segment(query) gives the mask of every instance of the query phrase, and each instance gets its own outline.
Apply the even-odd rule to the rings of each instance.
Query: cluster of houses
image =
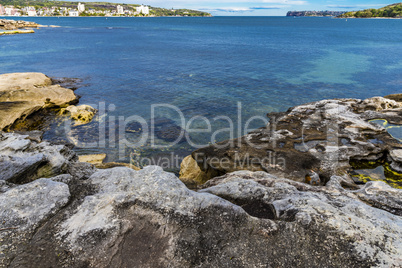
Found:
[[[117,5],[115,10],[104,10],[86,9],[85,4],[78,3],[77,8],[56,7],[56,6],[50,8],[48,7],[43,7],[39,9],[35,9],[33,6],[29,6],[21,8],[17,8],[13,6],[2,6],[0,3],[0,16],[66,16],[77,17],[84,14],[88,16],[127,16],[146,15],[150,15],[150,10],[148,6],[143,5],[129,9],[125,9],[122,5]]]

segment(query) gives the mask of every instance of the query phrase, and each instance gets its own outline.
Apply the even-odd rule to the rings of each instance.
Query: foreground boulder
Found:
[[[23,120],[32,114],[42,109],[54,107],[67,106],[78,102],[78,98],[71,89],[64,88],[58,85],[52,85],[51,79],[45,75],[40,73],[13,73],[9,74],[4,74],[0,75],[0,130],[7,130],[18,120]]]
[[[268,114],[270,122],[266,127],[253,131],[246,135],[237,139],[223,142],[193,152],[192,157],[196,159],[201,170],[210,178],[239,170],[264,171],[298,181],[305,181],[307,175],[317,173],[321,179],[321,184],[328,182],[331,176],[335,174],[348,177],[351,169],[351,162],[380,161],[390,164],[393,171],[402,174],[400,158],[397,153],[390,154],[390,152],[398,152],[402,147],[401,139],[390,134],[385,127],[370,121],[377,119],[382,119],[391,124],[402,125],[402,103],[395,101],[400,99],[398,95],[393,95],[389,98],[376,97],[365,100],[352,99],[324,100],[295,107],[290,109],[286,112]],[[402,175],[400,181],[389,181],[396,187],[402,187]],[[402,134],[402,127],[398,133]]]
[[[277,267],[309,266],[307,267],[397,267],[402,264],[402,234],[401,203],[401,190],[387,191],[389,186],[381,182],[371,182],[359,191],[349,191],[342,188],[340,179],[334,177],[329,187],[314,187],[288,180],[277,178],[264,172],[237,172],[212,181],[200,192],[191,191],[176,177],[154,165],[138,171],[126,168],[116,168],[97,171],[88,180],[75,182],[80,187],[74,187],[68,179],[71,195],[67,190],[67,185],[61,182],[59,177],[40,180],[11,189],[0,195],[0,205],[4,221],[1,226],[2,252],[2,263],[11,267],[173,267],[256,267],[260,266]],[[375,199],[392,213],[368,205],[359,199]],[[8,208],[21,203],[25,197],[23,205],[17,205],[30,213],[29,221],[24,220],[26,214]],[[37,196],[46,195],[51,197],[40,202],[36,201]],[[33,214],[43,202],[47,204],[39,213]],[[17,195],[13,192],[25,192],[30,189],[30,195]],[[70,204],[62,208],[68,198]],[[49,184],[44,188],[36,185]],[[52,198],[56,192],[58,199]],[[391,202],[383,202],[385,197]]]
[[[24,135],[15,133],[8,133],[0,132],[0,182],[16,184],[24,184],[35,180],[39,178],[46,177],[46,178],[56,176],[60,174],[69,174],[78,178],[88,178],[94,171],[92,164],[78,162],[78,156],[71,150],[72,146],[65,144],[54,144],[44,141],[43,143],[36,132],[26,132]]]
[[[352,185],[342,177],[332,176],[325,186],[314,186],[277,177],[265,172],[240,171],[210,180],[198,192],[190,190],[174,175],[163,171],[160,167],[150,166],[138,171],[125,167],[97,170],[89,163],[79,163],[77,157],[69,148],[38,141],[27,135],[3,132],[0,144],[0,155],[5,156],[19,157],[21,161],[7,161],[8,170],[17,170],[24,161],[29,162],[35,153],[42,156],[42,160],[54,170],[48,176],[31,181],[32,177],[17,181],[0,180],[0,266],[11,267],[258,267],[396,267],[402,266],[402,190],[395,189],[382,182],[369,182],[364,187],[350,189]],[[36,167],[31,166],[32,174],[37,174],[43,164]]]

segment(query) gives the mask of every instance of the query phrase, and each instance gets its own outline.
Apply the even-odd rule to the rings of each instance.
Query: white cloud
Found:
[[[363,8],[378,7],[382,7],[385,5],[383,4],[368,4],[366,5],[327,5],[328,8],[342,8],[346,9],[359,8]]]
[[[307,1],[299,0],[263,0],[260,2],[265,3],[279,4],[290,5],[303,5],[307,4]]]

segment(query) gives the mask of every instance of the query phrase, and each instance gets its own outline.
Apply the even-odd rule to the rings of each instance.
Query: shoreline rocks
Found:
[[[14,20],[0,19],[0,30],[15,30],[27,28],[37,28],[41,26],[42,25],[37,24],[37,23],[19,20],[17,21]]]
[[[36,23],[18,20],[19,21],[12,20],[0,19],[0,36],[3,35],[24,34],[34,33],[36,32],[32,29],[34,28],[38,28],[42,26]]]
[[[98,111],[92,107],[88,105],[81,105],[77,106],[71,105],[67,107],[62,109],[61,108],[60,114],[66,115],[70,116],[71,119],[75,121],[75,125],[81,125],[85,124],[90,123],[95,115]]]
[[[52,83],[52,79],[41,73],[11,73],[0,75],[0,130],[10,131],[15,124],[22,123],[29,117],[37,113],[41,113],[50,109],[66,107],[75,121],[75,118],[80,125],[91,121],[96,111],[94,108],[84,105],[76,107],[69,105],[78,103],[78,98],[71,89],[65,88]],[[40,123],[36,119],[35,124]]]
[[[180,178],[155,166],[148,166],[140,170],[135,167],[113,167],[122,163],[102,163],[107,155],[77,156],[70,144],[53,144],[43,140],[40,132],[0,133],[0,266],[11,267],[273,267],[402,267],[402,190],[393,188],[381,181],[372,181],[356,186],[346,173],[351,160],[387,160],[392,169],[401,169],[402,145],[381,126],[369,121],[373,119],[384,119],[393,124],[402,124],[402,105],[393,99],[373,98],[367,100],[327,100],[295,107],[284,113],[270,115],[270,128],[262,128],[236,140],[238,147],[210,147],[198,150],[205,153],[198,164],[191,155],[183,161]],[[20,74],[14,74],[0,81],[0,107],[27,104],[26,96],[38,98],[33,108],[22,113],[21,119],[28,116],[29,111],[67,105],[55,97],[43,100],[44,89],[49,88],[65,91],[72,100],[77,97],[70,91],[54,84],[43,74],[31,75],[28,79]],[[180,130],[164,120],[159,127],[168,133],[167,138],[174,138]],[[252,156],[242,168],[251,170],[236,171],[236,153]],[[283,157],[290,167],[273,161],[266,163],[255,161],[261,156]],[[323,181],[314,186],[303,182],[306,170]],[[232,161],[213,163],[212,158],[229,157]],[[180,179],[189,184],[195,183],[199,191],[190,190]],[[133,124],[130,131],[142,131]],[[6,115],[7,109],[0,110]]]
[[[77,156],[69,148],[29,139],[28,135],[12,133],[1,133],[0,144],[0,156],[19,156],[20,161],[8,161],[9,171],[21,163],[26,163],[34,155],[41,154],[53,172],[33,181],[28,178],[15,184],[11,181],[0,180],[0,266],[15,267],[111,267],[257,267],[261,266],[276,267],[308,266],[313,267],[399,267],[402,263],[402,190],[394,189],[382,182],[370,182],[359,189],[349,189],[347,180],[333,175],[325,186],[314,186],[275,176],[265,172],[239,171],[209,180],[198,192],[190,190],[174,174],[163,171],[160,167],[150,166],[138,171],[124,167],[100,170],[87,163],[80,163]]]
[[[391,136],[383,126],[370,122],[376,119],[383,119],[393,124],[402,124],[402,103],[390,99],[378,97],[362,100],[353,99],[324,100],[295,107],[283,113],[274,113],[268,114],[270,122],[267,126],[251,132],[245,136],[232,140],[222,142],[194,151],[192,155],[197,161],[200,168],[209,178],[240,170],[263,171],[279,176],[302,182],[311,169],[319,175],[323,184],[329,181],[331,175],[340,175],[353,182],[348,174],[351,169],[350,161],[372,161],[387,160],[390,151],[402,148],[402,144],[396,139]],[[395,172],[402,174],[399,160],[392,158],[395,163],[391,166]],[[402,179],[394,185],[402,188]]]

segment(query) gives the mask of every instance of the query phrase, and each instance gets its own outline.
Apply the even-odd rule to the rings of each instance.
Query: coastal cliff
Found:
[[[339,17],[344,18],[402,18],[402,3],[394,3],[396,4],[389,5],[382,8],[376,9],[369,9],[358,11],[347,12],[339,16]]]

